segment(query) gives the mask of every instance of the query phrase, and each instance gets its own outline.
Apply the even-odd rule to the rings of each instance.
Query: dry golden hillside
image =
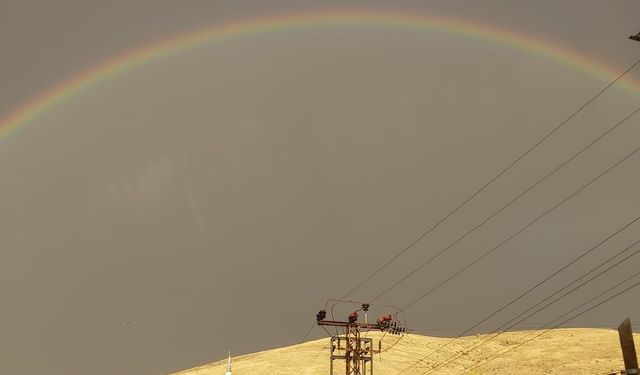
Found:
[[[518,347],[521,338],[535,336],[538,332],[528,331],[504,333],[476,350],[466,352],[465,348],[486,339],[483,335],[465,337],[455,341],[440,352],[432,355],[423,363],[403,373],[406,374],[420,374],[436,363],[456,354],[463,354],[457,362],[432,373],[437,374],[460,374],[462,370],[480,362],[488,355],[498,351],[508,351],[507,354],[471,372],[473,374],[596,374],[623,368],[617,331],[604,329],[555,329],[538,338]],[[325,338],[295,346],[274,349],[233,358],[233,375],[260,374],[300,375],[305,374],[329,374],[328,351],[329,339]],[[374,365],[376,375],[388,375],[397,374],[414,362],[450,340],[449,338],[437,338],[412,334],[406,336],[391,348],[397,338],[388,336],[383,339],[383,354],[375,356]],[[226,359],[176,373],[180,375],[221,375],[225,373]],[[335,374],[345,373],[341,367]],[[382,336],[376,333],[370,336],[377,338]],[[634,336],[637,343],[640,336]]]

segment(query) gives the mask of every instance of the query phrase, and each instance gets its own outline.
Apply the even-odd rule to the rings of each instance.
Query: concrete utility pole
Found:
[[[629,317],[622,322],[618,328],[619,335],[621,348],[622,350],[625,368],[625,374],[640,374],[640,372],[638,369],[638,362],[635,348],[634,344],[632,328]]]
[[[367,319],[367,315],[369,308],[369,304],[363,304],[360,309],[349,314],[347,321],[326,320],[326,311],[322,310],[316,314],[317,324],[321,326],[339,327],[344,329],[344,335],[332,336],[330,343],[330,375],[334,375],[334,361],[345,359],[345,375],[366,375],[368,370],[369,375],[373,375],[373,354],[380,351],[380,345],[378,350],[373,350],[373,339],[361,336],[361,331],[377,330],[387,332],[393,334],[404,334],[407,330],[396,322],[391,315],[384,315],[377,319],[376,324],[368,323]],[[363,311],[365,316],[365,323],[358,323],[358,311]]]

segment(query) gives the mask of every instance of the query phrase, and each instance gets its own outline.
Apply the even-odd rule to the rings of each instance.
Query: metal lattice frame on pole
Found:
[[[373,355],[380,352],[380,347],[377,351],[373,349],[374,341],[372,338],[362,337],[360,332],[365,331],[376,330],[386,332],[393,334],[404,334],[407,330],[392,319],[392,315],[384,315],[379,318],[375,324],[367,323],[367,313],[369,308],[369,304],[363,304],[361,309],[353,312],[349,315],[347,321],[326,320],[326,310],[321,310],[316,316],[317,324],[322,326],[337,327],[343,328],[345,334],[330,337],[330,375],[334,375],[334,360],[345,360],[345,375],[373,375]],[[358,311],[365,311],[365,323],[358,322]]]
[[[348,324],[346,331],[346,342],[347,346],[345,355],[346,369],[346,375],[361,374],[361,366],[363,361],[362,344],[360,334],[357,323],[353,324]]]
[[[369,375],[373,375],[373,354],[380,351],[372,351],[373,339],[369,338],[360,338],[355,344],[348,348],[348,340],[346,336],[332,336],[330,339],[330,374],[334,375],[334,360],[345,360],[347,368],[348,373],[352,374],[357,373],[353,371],[361,371],[362,374],[366,374],[369,370]],[[358,352],[358,359],[353,356],[348,358],[346,354],[349,349],[353,352]],[[358,361],[360,369],[354,368],[353,362]]]

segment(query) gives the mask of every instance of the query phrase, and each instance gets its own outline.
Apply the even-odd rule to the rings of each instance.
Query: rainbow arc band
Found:
[[[158,41],[120,55],[80,72],[69,79],[36,96],[16,109],[0,118],[0,141],[8,137],[19,129],[71,97],[78,95],[89,88],[124,72],[175,53],[211,43],[263,33],[313,28],[324,28],[346,26],[376,27],[417,30],[443,33],[478,39],[547,58],[605,81],[612,81],[618,74],[617,69],[582,53],[537,37],[470,21],[434,15],[393,11],[342,10],[338,11],[315,11],[266,16],[215,25]],[[617,86],[632,95],[640,95],[640,82],[626,76]]]

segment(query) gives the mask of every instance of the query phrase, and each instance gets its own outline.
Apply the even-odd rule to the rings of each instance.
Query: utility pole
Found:
[[[376,330],[398,335],[406,333],[406,328],[402,327],[391,315],[384,315],[377,319],[376,323],[368,323],[368,318],[369,304],[362,304],[362,308],[349,314],[346,321],[330,320],[326,320],[326,311],[322,310],[316,314],[317,324],[321,326],[338,327],[343,329],[344,334],[330,337],[330,375],[334,375],[334,360],[345,360],[345,375],[373,375],[373,354],[380,351],[380,345],[378,350],[373,349],[373,339],[361,336],[361,331],[367,331]],[[359,314],[359,310],[364,312],[365,320],[363,323],[358,322]]]
[[[625,370],[624,374],[640,374],[638,367],[638,363],[633,337],[633,333],[629,317],[622,322],[618,328],[620,343],[623,355]]]

